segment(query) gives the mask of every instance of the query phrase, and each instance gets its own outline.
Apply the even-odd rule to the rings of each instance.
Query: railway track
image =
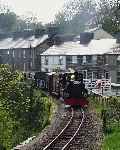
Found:
[[[70,145],[70,144],[76,136],[82,125],[85,117],[84,111],[83,110],[79,111],[81,110],[74,110],[72,107],[71,116],[67,124],[66,125],[58,135],[53,139],[52,140],[49,144],[44,147],[43,150],[63,150],[67,149]]]

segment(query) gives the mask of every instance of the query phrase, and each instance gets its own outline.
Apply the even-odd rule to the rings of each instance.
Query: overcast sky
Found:
[[[55,14],[61,9],[63,5],[65,0],[0,0],[0,2],[5,4],[9,6],[16,14],[20,15],[29,14],[27,13],[32,12],[33,14],[38,16],[40,20],[41,21],[45,23],[49,22],[49,21],[53,20]]]

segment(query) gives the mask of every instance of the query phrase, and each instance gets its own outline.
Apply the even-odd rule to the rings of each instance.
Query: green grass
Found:
[[[90,104],[94,109],[98,115],[100,115],[102,110],[105,108],[104,106],[97,101],[92,97],[89,99]]]
[[[113,127],[112,129],[112,133],[108,134],[105,135],[105,139],[103,145],[102,150],[120,150],[120,128],[118,127]]]
[[[120,150],[120,125],[113,119],[114,120],[109,120],[109,122],[107,126],[107,131],[108,132],[104,133],[104,138],[102,146],[102,149],[100,150]],[[108,111],[110,110],[110,107],[108,106],[104,106],[97,101],[94,97],[91,97],[90,102],[93,107],[93,108],[97,114],[99,118],[100,116],[101,118],[101,112],[104,108],[105,109]],[[120,100],[119,97],[118,100]]]

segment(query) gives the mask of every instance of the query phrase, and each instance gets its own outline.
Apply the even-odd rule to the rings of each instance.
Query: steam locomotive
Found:
[[[67,72],[61,73],[54,73],[56,72],[47,73],[39,72],[35,73],[35,80],[36,86],[37,86],[42,89],[46,91],[51,95],[54,96],[58,99],[63,99],[65,104],[66,105],[75,106],[80,105],[78,106],[84,107],[88,106],[88,102],[87,98],[88,96],[88,92],[86,88],[85,89],[85,84],[83,82],[83,74],[76,71],[73,73]]]

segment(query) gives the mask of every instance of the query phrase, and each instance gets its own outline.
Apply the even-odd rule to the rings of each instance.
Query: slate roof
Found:
[[[111,52],[114,48],[115,46],[116,48],[116,39],[106,39],[94,40],[94,39],[90,41],[88,45],[79,44],[81,43],[79,41],[75,42],[66,42],[58,46],[54,45],[41,54],[42,55],[100,55],[105,54]]]
[[[100,27],[95,27],[97,28],[94,28],[86,30],[84,31],[87,32],[94,33],[94,39],[113,39],[114,37],[110,34]]]
[[[11,37],[0,40],[0,49],[8,49],[15,48],[13,49],[22,48],[29,48],[31,45],[31,47],[35,47],[41,43],[48,38],[48,35],[45,35],[38,38],[35,38],[34,34],[33,36],[31,36],[27,38],[17,38],[15,39]]]

